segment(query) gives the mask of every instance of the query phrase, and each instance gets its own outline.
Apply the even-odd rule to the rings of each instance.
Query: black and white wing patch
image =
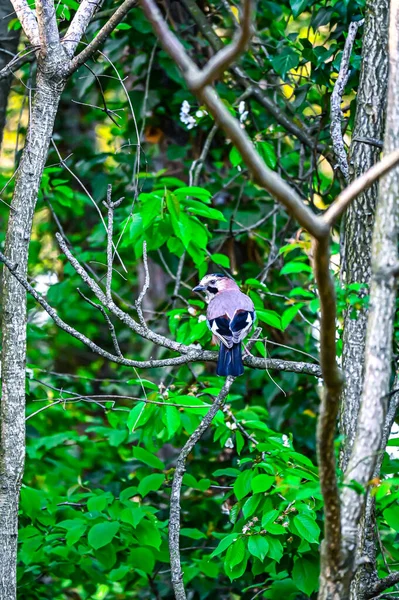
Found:
[[[227,314],[208,321],[209,327],[213,334],[228,348],[232,348],[233,344],[238,344],[246,337],[252,327],[255,318],[255,314],[253,311],[237,310],[232,320],[230,320]]]
[[[210,329],[215,336],[222,343],[228,348],[231,348],[233,345],[233,336],[232,332],[230,328],[230,320],[226,314],[224,315],[208,321]]]
[[[236,312],[230,324],[230,329],[232,333],[233,341],[234,343],[238,343],[242,341],[247,335],[251,329],[255,318],[255,313],[252,311],[247,311],[239,308]]]

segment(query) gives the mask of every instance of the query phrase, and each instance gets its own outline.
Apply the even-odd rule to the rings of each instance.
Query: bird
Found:
[[[222,273],[212,273],[203,277],[199,284],[193,288],[192,292],[204,292],[207,305],[207,324],[220,346],[216,374],[225,377],[230,375],[236,377],[242,375],[244,371],[242,356],[242,342],[250,331],[255,319],[255,311],[253,302],[247,295],[242,292],[235,281]]]

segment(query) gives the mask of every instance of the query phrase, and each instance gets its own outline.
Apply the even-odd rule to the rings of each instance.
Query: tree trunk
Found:
[[[9,0],[0,0],[0,70],[8,64],[17,51],[19,40],[19,31],[8,31],[9,22],[14,18],[14,10]],[[2,80],[0,84],[0,150],[2,142],[5,123],[8,97],[11,83],[12,75]]]
[[[26,292],[8,270],[4,268],[2,294],[3,309],[2,324],[2,395],[0,407],[1,431],[0,466],[0,600],[13,600],[16,596],[16,561],[19,494],[24,467],[25,445],[25,372],[26,350]],[[60,96],[65,83],[60,77],[65,60],[62,48],[53,56],[49,55],[41,61],[39,56],[36,89],[25,146],[19,167],[6,236],[5,253],[22,277],[26,277],[32,222],[40,183],[52,134]]]
[[[398,166],[381,179],[373,233],[372,254],[372,273],[370,291],[370,307],[367,329],[363,391],[361,399],[356,436],[345,476],[345,486],[342,493],[342,516],[343,558],[351,563],[354,559],[353,553],[357,545],[358,558],[366,552],[371,552],[371,560],[375,562],[375,547],[373,541],[373,504],[369,497],[370,491],[369,483],[380,467],[379,452],[383,450],[389,434],[387,428],[387,413],[392,365],[392,351],[393,329],[396,306],[397,286],[395,273],[398,263],[399,172]],[[399,83],[399,2],[393,0],[390,7],[389,58],[390,69],[389,76],[387,115],[384,148],[386,155],[399,146],[399,103],[398,99]],[[363,598],[363,592],[370,588],[370,583],[367,579],[368,570],[364,569],[352,589],[352,598]],[[366,495],[359,494],[350,484],[354,480],[365,488]]]
[[[355,121],[349,161],[351,179],[358,177],[369,169],[378,161],[381,150],[376,146],[357,139],[383,140],[388,74],[388,22],[389,0],[367,0],[363,41],[362,62]],[[352,320],[349,310],[345,316],[343,334],[343,368],[345,379],[340,419],[340,428],[345,437],[340,463],[340,468],[345,471],[354,439],[362,390],[367,318],[367,309],[359,310],[358,319]],[[357,283],[369,284],[371,265],[371,245],[375,208],[378,192],[377,182],[355,199],[348,209],[345,218],[344,245],[341,260],[346,284]]]
[[[389,4],[388,0],[367,3],[362,54],[362,64],[354,129],[350,153],[350,170],[351,178],[358,177],[378,161],[380,150],[377,146],[357,140],[364,139],[379,141],[383,139],[388,76],[388,22]],[[351,318],[349,310],[345,316],[343,338],[343,369],[345,377],[345,385],[342,398],[340,421],[340,428],[345,437],[340,459],[340,468],[345,472],[354,441],[362,391],[368,310],[361,309],[356,320]],[[375,208],[378,192],[378,185],[374,184],[353,202],[346,213],[342,263],[346,284],[357,283],[369,284],[371,268],[371,245]],[[374,528],[375,524],[374,511],[374,498],[368,497],[367,507],[360,524],[358,542],[358,557],[367,555],[371,565],[360,568],[351,587],[351,599],[357,600],[370,581],[370,570],[375,577],[375,561],[376,557]]]

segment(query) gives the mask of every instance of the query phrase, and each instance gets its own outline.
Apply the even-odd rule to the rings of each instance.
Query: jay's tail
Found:
[[[221,342],[217,366],[217,375],[225,377],[229,375],[236,377],[242,375],[244,372],[244,368],[242,358],[242,352],[241,343],[234,343],[232,348],[228,348]]]

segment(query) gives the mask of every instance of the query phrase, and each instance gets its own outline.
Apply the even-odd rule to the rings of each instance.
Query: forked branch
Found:
[[[223,406],[235,377],[228,376],[220,392],[209,411],[205,415],[200,424],[187,441],[180,452],[176,462],[176,466],[173,479],[170,504],[169,535],[169,546],[172,578],[172,584],[176,600],[186,600],[186,595],[183,580],[183,575],[181,567],[179,538],[180,536],[180,514],[181,510],[180,503],[181,490],[183,478],[186,468],[187,459],[196,444],[208,428],[217,413]]]

